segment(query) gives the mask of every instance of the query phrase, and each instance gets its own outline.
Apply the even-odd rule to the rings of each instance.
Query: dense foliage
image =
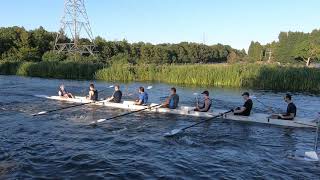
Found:
[[[277,42],[273,42],[263,46],[258,42],[251,42],[248,53],[248,59],[252,61],[266,61],[270,60],[270,61],[283,63],[287,64],[300,63],[305,63],[309,65],[311,61],[320,61],[320,30],[315,30],[310,33],[296,32],[281,32],[279,35],[279,39]]]
[[[66,61],[71,60],[91,62],[108,63],[112,58],[121,54],[125,54],[133,60],[129,63],[136,64],[178,64],[201,63],[207,63],[236,62],[243,60],[247,60],[251,62],[262,61],[278,62],[290,64],[297,63],[308,63],[320,60],[320,30],[315,30],[310,33],[294,32],[281,32],[279,35],[279,40],[262,46],[259,42],[251,42],[248,52],[248,57],[244,50],[240,51],[232,48],[229,46],[220,44],[209,46],[202,44],[184,42],[177,44],[160,44],[156,45],[141,42],[137,43],[129,43],[125,40],[121,41],[108,41],[98,36],[95,40],[97,54],[93,56],[81,56],[74,54],[58,54],[52,50],[54,45],[54,41],[57,33],[46,31],[43,27],[33,30],[28,31],[22,27],[8,27],[6,28],[0,28],[0,61],[26,61],[30,62],[51,61]],[[70,42],[70,38],[64,37],[62,41],[66,42]],[[89,41],[86,39],[81,39],[82,42]]]
[[[177,44],[161,44],[155,45],[141,42],[130,44],[126,40],[120,41],[108,41],[98,36],[95,40],[97,54],[94,56],[85,57],[72,54],[58,54],[52,50],[53,48],[55,38],[57,34],[52,32],[47,31],[41,27],[34,30],[28,31],[20,27],[10,27],[8,28],[0,28],[0,59],[8,61],[27,61],[31,62],[50,61],[63,61],[67,60],[88,61],[107,63],[111,58],[120,54],[125,54],[131,57],[135,61],[131,63],[140,64],[149,63],[160,64],[183,63],[209,63],[232,62],[238,61],[246,55],[244,51],[239,51],[228,46],[219,44],[211,46],[209,46],[202,44],[184,42]],[[69,42],[69,38],[65,38],[64,42]],[[87,41],[85,38],[80,41]]]

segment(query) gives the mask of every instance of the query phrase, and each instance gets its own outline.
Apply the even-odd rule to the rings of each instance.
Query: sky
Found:
[[[320,0],[86,0],[86,6],[92,29],[94,36],[100,36],[108,40],[120,40],[125,39],[130,42],[134,42],[167,43],[191,42],[204,43],[210,45],[220,43],[228,45],[238,49],[248,49],[249,45],[251,41],[258,41],[264,44],[277,40],[280,31],[299,31],[308,32],[320,27]],[[0,17],[0,27],[17,26],[22,26],[29,30],[41,26],[50,31],[58,31],[60,26],[60,20],[63,14],[64,0],[0,0],[1,6]]]

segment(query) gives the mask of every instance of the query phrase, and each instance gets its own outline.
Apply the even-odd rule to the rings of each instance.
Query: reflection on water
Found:
[[[0,138],[0,179],[49,178],[53,179],[64,178],[98,179],[106,177],[113,178],[144,179],[150,178],[181,179],[189,178],[232,179],[320,179],[319,163],[300,161],[287,158],[288,153],[297,150],[310,150],[313,146],[314,130],[308,129],[295,129],[266,125],[217,120],[202,124],[172,138],[164,138],[163,134],[173,129],[189,125],[202,119],[182,116],[147,113],[139,113],[108,121],[96,127],[88,126],[88,122],[96,119],[107,118],[127,111],[123,110],[92,106],[82,106],[34,118],[30,114],[44,110],[53,109],[69,105],[65,103],[40,99],[32,96],[36,94],[45,94],[52,95],[56,94],[58,85],[63,82],[70,91],[77,95],[85,95],[89,82],[83,81],[51,80],[10,76],[0,76]],[[213,88],[209,91],[213,94],[215,108],[229,109],[242,104],[241,94],[242,90]],[[319,106],[320,98],[314,95],[294,94],[295,102],[299,108],[299,116],[314,117]],[[121,85],[124,93],[134,93],[139,85],[154,86],[149,92],[151,102],[159,102],[161,97],[167,95],[171,85],[146,83],[133,83],[125,85]],[[262,91],[249,91],[267,104],[281,110],[285,110],[285,105],[282,101],[283,93],[277,93]],[[195,103],[194,92],[201,92],[202,88],[177,87],[182,104],[191,105]],[[255,101],[254,112],[266,112],[265,108]],[[101,91],[113,83],[97,82],[97,88]],[[100,95],[107,96],[113,92],[111,88]]]

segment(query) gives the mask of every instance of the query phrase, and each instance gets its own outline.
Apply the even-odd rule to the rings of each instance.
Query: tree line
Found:
[[[83,56],[76,54],[57,53],[56,51],[52,51],[57,32],[50,32],[41,27],[29,31],[22,27],[15,27],[4,27],[0,28],[0,61],[25,61],[29,62],[52,61],[75,61],[82,62],[107,63],[123,59],[127,62],[134,64],[190,64],[199,63],[203,64],[208,63],[232,63],[241,61],[248,62],[278,62],[286,64],[301,63],[305,63],[308,65],[312,62],[320,60],[320,30],[314,30],[310,33],[296,32],[281,32],[277,41],[272,42],[265,45],[252,41],[249,47],[248,56],[244,50],[238,50],[226,45],[219,44],[209,46],[204,44],[184,42],[176,44],[159,44],[155,45],[148,43],[141,42],[135,43],[129,43],[125,40],[119,41],[109,41],[99,36],[94,39],[94,43],[96,46],[96,54]],[[61,42],[71,42],[70,38],[64,37]],[[81,39],[80,42],[88,42],[88,39]]]
[[[314,30],[310,33],[296,32],[281,32],[278,37],[278,41],[272,42],[262,46],[259,42],[251,42],[248,52],[248,61],[261,61],[278,62],[287,64],[298,63],[305,63],[308,67],[312,61],[320,61],[320,30]]]
[[[148,43],[141,42],[135,43],[129,43],[125,40],[119,41],[108,41],[99,36],[94,39],[97,53],[93,55],[81,56],[77,54],[71,54],[59,53],[52,51],[57,33],[55,32],[50,32],[41,27],[29,31],[21,27],[6,27],[0,28],[0,59],[3,61],[27,61],[31,62],[50,61],[89,61],[103,63],[108,63],[117,56],[121,56],[125,55],[130,62],[136,64],[144,63],[147,64],[178,64],[201,63],[211,63],[234,62],[239,61],[245,57],[246,53],[244,50],[240,51],[226,45],[219,44],[210,46],[202,44],[184,42],[177,44],[159,44],[155,45]],[[66,36],[63,41],[66,42],[72,42]],[[81,39],[80,42],[85,42],[89,39]]]

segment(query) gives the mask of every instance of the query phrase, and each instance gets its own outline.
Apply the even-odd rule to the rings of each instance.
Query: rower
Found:
[[[89,89],[90,87],[89,94],[86,98],[89,100],[96,101],[98,101],[98,92],[95,88],[93,83],[91,83]]]
[[[163,103],[161,107],[172,109],[176,109],[178,107],[179,101],[179,97],[177,93],[176,95],[176,89],[177,88],[173,87],[171,89],[171,95],[166,99],[165,103]]]
[[[59,88],[59,89],[58,93],[60,97],[67,98],[74,98],[74,96],[70,93],[68,93],[65,89],[64,85],[62,83]]]
[[[122,98],[122,93],[120,89],[120,86],[119,85],[115,85],[114,88],[115,91],[114,92],[112,96],[106,99],[107,102],[120,103]]]
[[[274,117],[277,119],[288,120],[294,120],[294,119],[296,116],[297,109],[295,104],[294,104],[292,100],[292,96],[290,94],[286,94],[285,98],[284,96],[284,101],[288,104],[287,106],[287,110],[285,114],[275,114],[271,116]]]
[[[248,92],[244,92],[242,95],[243,98],[245,102],[243,106],[244,107],[238,107],[235,109],[231,111],[234,112],[234,115],[241,116],[250,116],[251,111],[253,106],[253,103]]]
[[[204,104],[201,106],[200,107],[198,102],[197,101],[197,106],[194,110],[194,111],[203,112],[208,112],[210,110],[212,103],[212,101],[210,97],[209,96],[209,92],[207,91],[203,91],[205,92],[200,93],[204,95]]]
[[[135,105],[143,105],[143,106],[147,105],[148,101],[148,94],[145,92],[144,87],[139,87],[139,97],[136,101]]]

